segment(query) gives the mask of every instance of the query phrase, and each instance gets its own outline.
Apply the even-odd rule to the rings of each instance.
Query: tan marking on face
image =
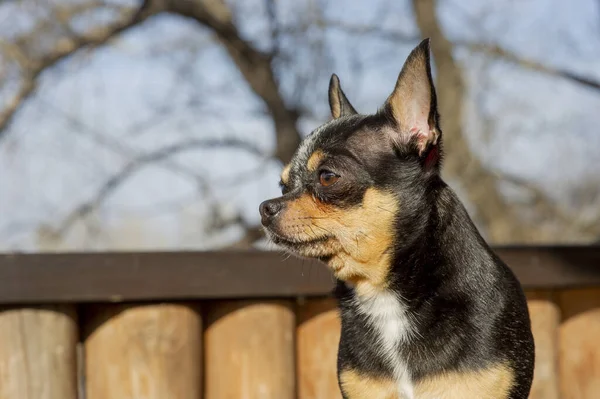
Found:
[[[369,187],[365,193],[362,204],[352,209],[342,209],[321,202],[307,194],[289,202],[280,217],[280,226],[282,233],[297,240],[303,241],[326,237],[331,237],[327,255],[332,256],[328,263],[338,278],[352,283],[357,286],[362,285],[379,289],[385,288],[391,261],[391,251],[394,241],[394,223],[399,207],[397,198],[392,194]]]
[[[352,399],[400,399],[398,392],[398,386],[393,379],[380,379],[360,374],[360,373],[354,370],[345,370],[340,373],[340,382],[341,388],[347,398]]]
[[[290,175],[291,164],[287,164],[283,169],[280,177],[283,184],[288,184]]]
[[[505,364],[497,364],[485,369],[476,371],[460,372],[451,372],[435,376],[418,381],[415,385],[414,396],[423,399],[437,399],[441,398],[448,399],[503,399],[507,398],[514,383],[514,372]]]
[[[306,165],[309,172],[312,172],[316,170],[322,161],[325,157],[325,153],[324,152],[320,150],[315,150],[309,158]]]

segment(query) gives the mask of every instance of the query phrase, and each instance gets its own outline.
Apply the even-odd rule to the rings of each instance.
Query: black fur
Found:
[[[351,209],[361,205],[365,191],[371,186],[394,194],[401,208],[395,218],[395,244],[391,250],[392,260],[387,285],[406,305],[416,329],[415,337],[397,348],[402,357],[408,359],[407,366],[413,381],[445,372],[476,370],[500,363],[508,364],[516,378],[509,399],[528,398],[533,375],[534,346],[526,300],[520,284],[509,268],[495,255],[478,232],[460,201],[439,175],[441,141],[420,152],[415,137],[400,143],[389,139],[389,132],[400,129],[387,103],[374,115],[348,114],[319,128],[306,139],[291,164],[289,181],[283,186],[284,196],[266,202],[283,204],[305,193],[310,193],[320,201],[342,209]],[[349,368],[374,377],[392,377],[392,369],[380,351],[377,334],[368,317],[358,311],[354,288],[339,280],[336,290],[342,317],[342,328],[338,360],[338,371]],[[339,182],[330,187],[319,187],[318,176],[321,170],[329,170],[342,176]],[[316,171],[307,171],[306,162],[315,150],[321,150],[328,155]],[[439,128],[433,87],[429,120]],[[271,230],[276,230],[260,205],[264,224]],[[288,247],[293,253],[294,247],[288,242]],[[431,85],[431,74],[428,69],[428,77]]]
[[[409,360],[409,370],[414,380],[443,372],[457,370],[476,370],[501,361],[507,361],[515,371],[516,381],[510,399],[528,398],[533,375],[534,347],[526,301],[520,285],[511,271],[491,250],[480,236],[459,200],[438,176],[431,178],[423,188],[418,184],[399,187],[402,197],[413,200],[409,205],[415,212],[398,219],[397,232],[402,238],[396,247],[391,277],[391,288],[404,298],[418,328],[418,332],[412,340],[398,349]],[[342,334],[339,350],[338,369],[353,368],[375,376],[390,376],[391,371],[378,353],[377,340],[369,323],[357,310],[353,289],[338,281],[336,295],[339,299],[342,318]],[[406,189],[412,187],[420,187],[416,190]]]

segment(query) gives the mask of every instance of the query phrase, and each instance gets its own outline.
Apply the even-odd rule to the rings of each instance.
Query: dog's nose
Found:
[[[261,203],[259,209],[261,216],[261,222],[265,227],[271,223],[274,218],[280,211],[282,209],[282,205],[281,201],[273,200],[268,200]]]

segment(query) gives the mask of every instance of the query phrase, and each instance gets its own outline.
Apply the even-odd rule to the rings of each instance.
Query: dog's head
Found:
[[[429,42],[427,38],[411,52],[398,78],[395,88],[380,110],[373,115],[359,115],[349,102],[341,88],[337,76],[332,76],[329,89],[329,100],[333,119],[312,132],[301,144],[290,163],[284,168],[281,177],[282,196],[263,202],[260,207],[262,222],[271,240],[291,252],[304,257],[317,258],[329,265],[339,279],[356,283],[365,280],[376,286],[385,284],[394,250],[411,232],[399,231],[399,226],[411,225],[400,221],[416,221],[426,205],[423,200],[428,182],[438,174],[441,154],[441,132],[439,128],[435,94],[430,67]]]

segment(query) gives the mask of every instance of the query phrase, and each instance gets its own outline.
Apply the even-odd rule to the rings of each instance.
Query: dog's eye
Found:
[[[322,186],[327,187],[333,185],[339,178],[339,176],[334,173],[330,171],[324,170],[325,171],[321,171],[319,177],[319,181]]]
[[[288,187],[282,182],[284,181],[280,181],[279,184],[280,189],[283,195],[285,195],[288,191]]]

